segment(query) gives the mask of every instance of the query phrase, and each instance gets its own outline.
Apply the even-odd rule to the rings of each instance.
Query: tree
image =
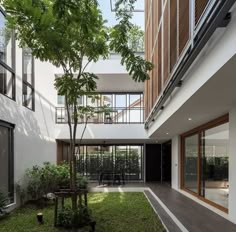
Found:
[[[128,43],[129,47],[130,48],[134,51],[139,52],[144,52],[144,32],[138,25],[134,25],[130,30],[128,34],[129,39]]]
[[[87,65],[91,62],[95,62],[100,58],[106,58],[109,54],[109,50],[120,53],[122,57],[121,63],[126,65],[127,70],[135,81],[144,81],[149,78],[148,73],[153,67],[153,65],[134,53],[128,45],[128,38],[127,33],[134,26],[130,21],[134,8],[133,6],[136,0],[119,0],[116,4],[116,16],[119,21],[109,33],[105,25],[97,0],[2,0],[2,3],[7,13],[8,27],[16,31],[16,36],[21,47],[27,47],[31,49],[33,55],[42,61],[47,61],[52,63],[53,65],[62,67],[63,71],[63,75],[55,80],[55,86],[58,91],[59,95],[64,95],[70,135],[70,147],[69,151],[70,163],[70,186],[71,190],[76,191],[76,176],[77,172],[76,163],[76,135],[79,117],[83,117],[86,121],[95,111],[94,107],[86,106],[79,106],[77,97],[88,96],[93,102],[96,98],[96,81],[98,78],[95,74],[86,72]],[[72,208],[76,213],[77,207],[77,195],[72,195]]]

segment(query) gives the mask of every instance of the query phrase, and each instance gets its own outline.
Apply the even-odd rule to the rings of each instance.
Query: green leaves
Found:
[[[81,96],[94,94],[96,93],[95,91],[97,87],[96,81],[98,78],[95,74],[91,73],[83,72],[78,80],[73,74],[66,74],[61,77],[57,78],[55,81],[55,87],[58,91],[58,95],[66,96],[67,102],[67,104],[72,105],[77,102],[78,97],[82,97]]]
[[[134,9],[134,4],[137,0],[120,0],[116,2],[116,18],[121,21],[110,31],[110,50],[121,54],[122,57],[121,64],[126,66],[127,70],[134,80],[138,82],[143,82],[149,78],[148,72],[153,69],[153,64],[150,62],[145,60],[140,56],[135,54],[136,48],[135,50],[133,46],[129,46],[129,37],[130,33],[137,33],[134,29],[136,27],[129,21],[132,17]]]
[[[31,48],[33,55],[42,61],[48,61],[57,66],[62,66],[65,72],[67,70],[76,71],[81,68],[81,61],[85,55],[88,57],[90,61],[97,61],[99,56],[106,57],[108,54],[108,50],[107,41],[108,37],[106,32],[102,15],[96,0],[10,0],[1,0],[7,12],[8,24],[10,28],[14,28],[17,33],[17,38],[20,42],[20,46]],[[71,67],[66,68],[66,64]]]

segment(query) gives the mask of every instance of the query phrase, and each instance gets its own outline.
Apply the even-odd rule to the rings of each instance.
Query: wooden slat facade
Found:
[[[195,0],[195,24],[197,24],[207,5],[210,0]]]
[[[179,1],[179,16],[178,14],[179,20],[179,54],[181,54],[181,53],[185,47],[188,41],[190,36],[190,32],[189,23],[190,22],[189,17],[189,0],[183,0]]]
[[[171,0],[167,0],[164,10],[164,14],[163,29],[163,84],[165,84],[169,77],[169,56],[170,58],[169,49],[169,1]]]
[[[170,0],[170,35],[170,70],[171,72],[173,68],[176,63],[177,59],[177,0]]]
[[[145,116],[147,117],[151,111],[153,106],[157,100],[163,88],[169,79],[174,67],[185,50],[186,47],[190,40],[190,0],[145,0],[145,58],[154,63],[154,68],[152,72],[150,72],[150,80],[146,81],[144,92]],[[205,10],[207,5],[210,0],[195,0],[195,18],[191,21],[196,25],[192,25],[193,29],[196,26]]]

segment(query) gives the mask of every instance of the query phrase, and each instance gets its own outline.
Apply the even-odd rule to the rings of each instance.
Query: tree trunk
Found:
[[[72,175],[73,177],[72,170],[72,160],[73,154],[72,141],[71,143],[72,139],[72,127],[71,118],[70,111],[70,107],[68,103],[67,96],[65,96],[65,102],[68,119],[68,123],[67,121],[69,127],[70,141],[69,154],[69,158],[70,174],[70,188],[72,188]]]
[[[76,145],[76,136],[78,121],[77,114],[76,99],[74,103],[73,114],[74,124],[72,137],[70,141],[72,144],[72,149],[73,153],[72,160],[72,190],[73,192],[71,200],[72,200],[72,208],[74,215],[73,221],[76,226],[76,221],[77,217],[76,216],[78,208],[77,197],[77,163],[75,151]]]

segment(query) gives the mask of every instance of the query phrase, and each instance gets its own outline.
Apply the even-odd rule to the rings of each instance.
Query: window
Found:
[[[14,58],[13,60],[14,55],[13,50],[14,52],[14,45],[13,32],[7,29],[5,25],[6,23],[5,15],[3,11],[0,6],[0,93],[12,99],[15,99],[15,79],[14,62]]]
[[[108,112],[97,114],[95,113],[88,121],[88,123],[110,123],[108,124],[115,123],[143,123],[144,118],[143,117],[144,112],[143,105],[143,93],[99,93],[94,102],[91,97],[85,96],[87,97],[78,98],[78,105],[91,106],[97,108],[101,107],[106,106],[111,110]],[[56,108],[56,123],[66,123],[66,110],[64,106],[65,102],[64,96],[57,95],[57,102],[59,107]],[[82,119],[81,123],[85,122]]]
[[[65,105],[65,97],[60,95],[57,95],[57,104],[60,105]]]
[[[14,166],[13,162],[14,158],[13,153],[13,125],[0,121],[0,173],[0,183],[1,189],[4,193],[8,194],[11,203],[14,202]]]
[[[183,160],[182,173],[183,180],[182,187],[185,189],[196,195],[203,200],[227,212],[228,204],[228,163],[229,165],[228,157],[229,129],[228,116],[224,116],[197,129],[191,132],[191,134],[184,135],[182,140],[183,146],[182,162]]]
[[[35,99],[34,94],[35,96],[34,83],[34,60],[31,52],[30,49],[23,48],[23,79],[22,98],[23,106],[24,106],[32,110],[36,109],[35,108]]]
[[[76,145],[78,171],[82,174],[90,178],[90,180],[98,180],[99,172],[104,171],[123,172],[125,180],[130,181],[138,181],[143,180],[143,145],[82,145],[78,148]],[[62,161],[68,161],[68,154],[69,144],[64,143],[62,144],[58,143],[58,148],[61,149],[61,157],[58,156],[58,164]]]

